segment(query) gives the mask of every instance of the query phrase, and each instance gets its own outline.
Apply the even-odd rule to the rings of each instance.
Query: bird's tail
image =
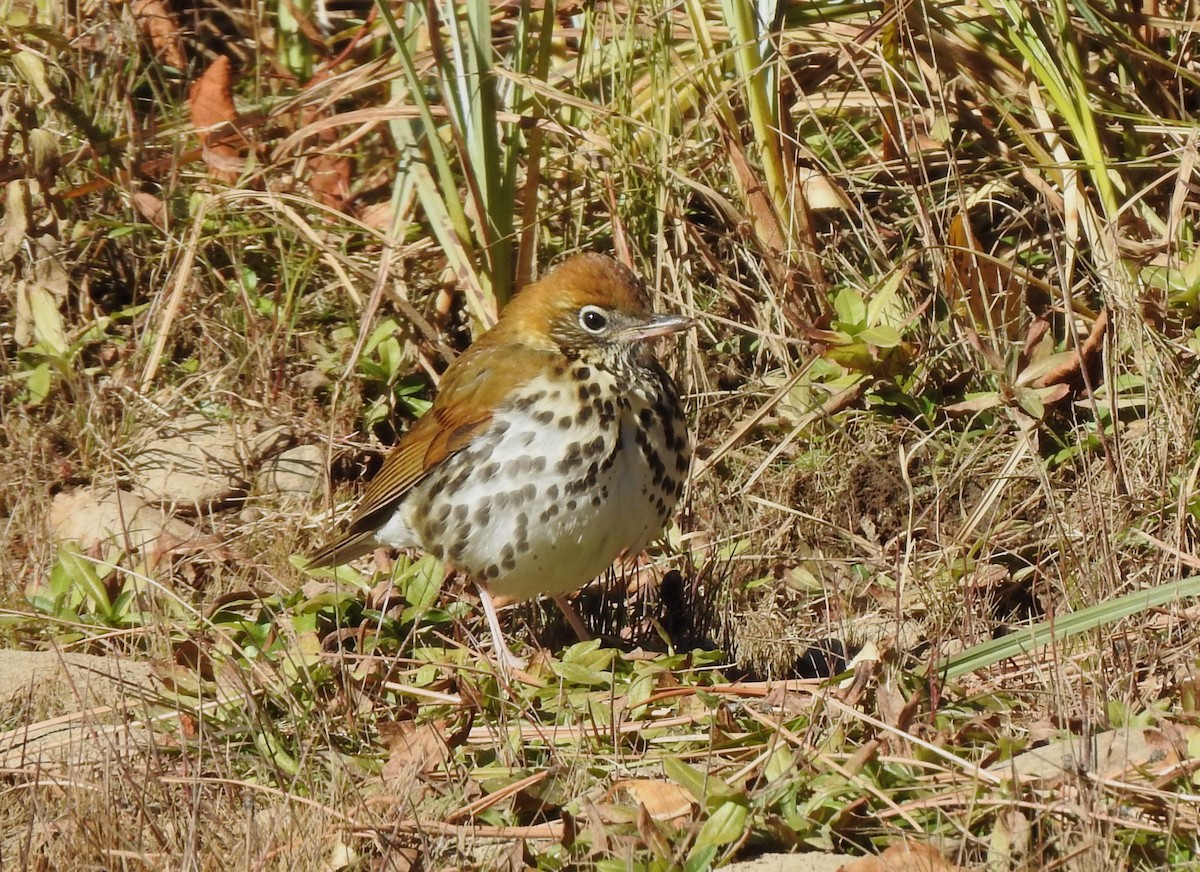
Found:
[[[347,534],[325,545],[310,556],[305,568],[335,567],[346,563],[370,552],[379,545],[372,530],[366,530],[355,533]]]

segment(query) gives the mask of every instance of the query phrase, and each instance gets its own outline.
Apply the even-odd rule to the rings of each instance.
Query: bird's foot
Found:
[[[528,660],[515,655],[501,639],[500,647],[493,651],[494,658],[502,671],[506,676],[510,676],[512,672],[519,671],[524,671],[528,666]]]

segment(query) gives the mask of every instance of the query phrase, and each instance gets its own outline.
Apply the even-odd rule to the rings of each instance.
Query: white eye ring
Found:
[[[604,332],[608,327],[608,317],[602,309],[593,305],[589,305],[582,308],[579,315],[579,322],[582,328],[588,332],[594,334],[599,334]]]

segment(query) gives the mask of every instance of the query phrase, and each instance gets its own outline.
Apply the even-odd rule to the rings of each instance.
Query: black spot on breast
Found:
[[[556,470],[560,473],[567,473],[582,462],[581,444],[577,441],[569,443],[562,459],[556,465]]]
[[[590,405],[586,405],[581,408],[576,417],[576,422],[581,426],[586,424],[591,418],[594,412],[592,407]]]
[[[597,382],[592,382],[589,386],[589,394],[593,397],[598,397],[602,394],[602,389],[601,385]]]
[[[558,427],[563,430],[566,430],[571,428],[574,419],[569,415],[562,415],[558,421]]]
[[[592,496],[591,505],[598,508],[603,504],[603,500],[599,494]]]
[[[574,512],[577,508],[578,504],[576,499],[571,499],[567,501],[565,508],[569,512]],[[570,488],[570,486],[567,487]]]
[[[573,371],[573,375],[576,380],[583,381],[589,379],[591,376],[591,369],[587,366],[582,366]]]
[[[489,523],[491,516],[491,503],[485,500],[476,510],[473,517],[474,522],[480,526],[485,526]]]
[[[472,465],[463,462],[460,470],[445,484],[445,488],[451,490],[457,490],[463,487],[470,476],[472,471]]]
[[[546,391],[540,390],[520,397],[512,407],[519,411],[527,411],[535,405],[541,402],[546,397]]]
[[[539,519],[541,523],[545,524],[557,516],[560,510],[558,504],[551,504],[547,509],[540,514]]]
[[[497,462],[489,462],[479,469],[477,474],[485,481],[490,481],[500,471],[500,464]]]
[[[441,502],[433,514],[432,517],[434,521],[440,524],[448,520],[452,507],[448,502]]]
[[[490,564],[484,569],[483,574],[487,579],[494,579],[499,577],[501,571],[499,566],[494,563]]]
[[[529,472],[536,475],[544,472],[547,462],[545,456],[539,456],[532,459],[530,463]]]
[[[547,499],[553,501],[558,499],[560,491],[557,482],[549,485],[546,489],[545,495]]]
[[[468,505],[464,504],[455,505],[452,513],[454,521],[460,524],[466,521],[469,511]]]
[[[554,411],[548,409],[544,409],[534,413],[533,418],[537,423],[544,425],[548,425],[552,423],[555,417]]]

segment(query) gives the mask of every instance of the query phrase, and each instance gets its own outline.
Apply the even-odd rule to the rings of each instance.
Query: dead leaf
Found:
[[[850,211],[853,206],[844,192],[830,176],[811,168],[799,167],[795,170],[796,182],[799,186],[812,212],[825,211]]]
[[[134,490],[149,503],[167,506],[180,506],[192,511],[207,512],[246,490],[244,454],[245,436],[228,421],[215,421],[198,414],[187,414],[176,421],[133,436],[134,447],[127,454]]]
[[[202,143],[208,144],[211,133],[210,129],[224,123],[233,123],[237,117],[237,112],[233,102],[231,65],[228,56],[218,56],[192,85],[189,90],[189,103],[193,124]]]
[[[420,723],[411,720],[379,723],[379,732],[389,751],[382,773],[385,778],[402,782],[410,782],[418,776],[432,771],[449,759],[447,740],[450,730],[450,723],[446,718]]]
[[[392,206],[389,200],[366,205],[362,209],[359,218],[366,226],[384,232],[390,232],[395,220]]]
[[[330,154],[317,154],[308,160],[309,185],[316,199],[322,204],[340,209],[349,197],[352,166],[352,162],[348,157]]]
[[[641,805],[653,820],[669,823],[676,827],[683,827],[692,820],[697,809],[690,795],[682,788],[670,782],[647,778],[633,778],[619,780],[610,789],[607,795],[609,800],[615,802],[625,799],[631,804]]]
[[[965,868],[951,863],[944,858],[941,853],[931,846],[916,842],[907,842],[890,846],[881,855],[874,857],[866,857],[846,864],[841,867],[840,872],[966,872]]]
[[[136,22],[151,44],[156,59],[169,66],[183,71],[187,63],[181,38],[181,29],[174,15],[163,0],[137,0],[132,8]]]
[[[964,211],[957,214],[952,221],[946,241],[948,252],[944,278],[945,286],[951,296],[951,303],[964,302],[975,329],[985,336],[995,336],[1014,341],[1019,335],[1019,315],[1024,302],[1024,294],[1012,268],[1008,263],[982,250],[971,228],[969,214]]]
[[[219,56],[189,88],[189,105],[193,123],[203,148],[205,162],[216,177],[230,183],[235,182],[245,164],[241,149],[233,143],[244,146],[246,142],[235,132],[221,125],[233,125],[239,117],[233,100],[231,65],[228,56]]]
[[[1103,308],[1098,314],[1087,337],[1079,347],[1077,352],[1071,352],[1069,358],[1042,375],[1033,382],[1036,387],[1045,387],[1072,382],[1082,374],[1085,368],[1091,369],[1093,365],[1098,359],[1103,346],[1103,340],[1109,324],[1109,314],[1107,308]]]
[[[248,472],[266,455],[279,449],[289,438],[286,429],[276,427],[261,429],[252,422],[239,425],[193,412],[181,414],[173,420],[148,426],[134,433],[124,451],[135,492],[148,502],[195,512],[207,512],[248,489]]]
[[[4,214],[0,218],[3,228],[0,238],[0,262],[11,260],[15,256],[26,236],[30,225],[27,205],[30,197],[30,182],[18,179],[8,183],[5,195]]]
[[[162,230],[166,225],[166,209],[164,201],[155,195],[145,192],[135,192],[132,196],[132,201],[138,212],[152,224]]]
[[[989,769],[996,774],[1032,783],[1039,788],[1050,788],[1082,771],[1093,773],[1105,779],[1120,780],[1133,777],[1140,781],[1163,774],[1187,760],[1189,751],[1200,734],[1200,727],[1181,727],[1165,723],[1160,727],[1126,727],[1100,733],[1090,737],[1072,736],[1024,752]]]

